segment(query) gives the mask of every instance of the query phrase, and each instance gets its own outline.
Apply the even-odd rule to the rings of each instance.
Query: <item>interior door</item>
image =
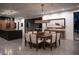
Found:
[[[74,40],[79,40],[79,12],[74,12]]]

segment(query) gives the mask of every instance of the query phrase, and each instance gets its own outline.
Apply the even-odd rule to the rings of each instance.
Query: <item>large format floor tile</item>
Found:
[[[59,46],[56,48],[53,47],[52,51],[48,48],[45,49],[47,50],[39,49],[37,52],[35,48],[31,49],[30,48],[28,44],[26,47],[22,47],[22,39],[17,39],[10,41],[8,41],[2,38],[0,38],[0,54],[3,55],[78,55],[79,53],[79,41],[67,40],[61,40],[61,46]]]

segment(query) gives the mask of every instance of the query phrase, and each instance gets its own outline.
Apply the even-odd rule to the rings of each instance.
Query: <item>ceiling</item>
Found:
[[[10,15],[6,15],[4,16],[17,17],[22,17],[29,18],[33,18],[37,17],[42,16],[42,8],[40,3],[0,3],[0,15],[2,16],[2,14],[1,13],[5,11],[6,10],[12,10],[17,11],[17,13]],[[44,14],[49,14],[59,12],[66,11],[70,10],[77,9],[79,8],[79,3],[45,3],[43,7],[45,8],[43,8],[44,10]]]

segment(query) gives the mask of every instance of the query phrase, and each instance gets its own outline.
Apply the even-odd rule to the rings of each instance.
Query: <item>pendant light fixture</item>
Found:
[[[42,10],[41,14],[42,18],[45,14],[44,6],[46,5],[42,4],[41,5],[41,12]],[[35,23],[48,23],[50,21],[46,20],[35,20]]]

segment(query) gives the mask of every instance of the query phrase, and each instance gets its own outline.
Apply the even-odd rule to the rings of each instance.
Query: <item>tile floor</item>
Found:
[[[49,48],[46,48],[46,50],[41,49],[40,48],[37,52],[35,48],[31,49],[30,49],[28,45],[26,47],[22,47],[22,39],[18,39],[10,41],[8,41],[0,37],[0,54],[3,55],[79,55],[79,41],[67,40],[61,40],[61,46],[56,47],[58,48],[53,48],[51,52]]]

